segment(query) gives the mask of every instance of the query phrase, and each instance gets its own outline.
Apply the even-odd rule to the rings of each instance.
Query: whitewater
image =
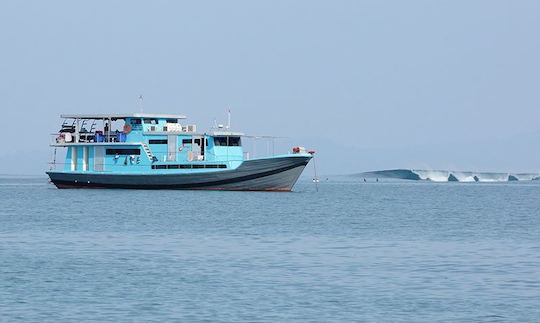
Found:
[[[497,182],[520,181],[525,181],[540,180],[540,173],[521,173],[499,172],[485,172],[463,171],[441,170],[402,169],[392,169],[390,170],[383,170],[364,172],[356,175],[365,178],[381,178],[424,181],[443,182]]]

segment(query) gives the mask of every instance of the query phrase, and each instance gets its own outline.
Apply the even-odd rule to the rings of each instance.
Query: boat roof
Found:
[[[145,118],[168,119],[184,119],[188,118],[184,115],[164,114],[135,113],[125,113],[121,114],[61,114],[60,117],[66,119],[109,119],[113,120],[131,118]]]

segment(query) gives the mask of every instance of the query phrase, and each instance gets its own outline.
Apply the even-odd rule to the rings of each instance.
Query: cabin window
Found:
[[[157,119],[145,118],[144,121],[145,124],[149,124],[156,125],[158,124],[158,120]]]
[[[168,144],[168,140],[166,139],[151,139],[150,141],[149,139],[149,144]]]
[[[113,149],[106,149],[106,155],[140,155],[140,149],[131,149],[119,148],[115,148]]]
[[[194,142],[195,144],[201,146],[202,139],[198,138],[200,139],[195,139]],[[208,146],[208,139],[205,140],[206,146]]]
[[[130,123],[133,125],[140,125],[142,123],[141,119],[131,119]]]
[[[229,137],[229,146],[241,146],[241,141],[240,137]]]
[[[227,146],[227,137],[214,137],[214,145],[217,146]]]
[[[192,144],[192,139],[182,139],[182,143],[183,145]],[[201,141],[201,139],[194,139],[194,143],[197,145],[200,145]],[[206,146],[208,146],[208,139],[205,140]]]
[[[241,146],[241,138],[237,136],[220,136],[218,137],[214,137],[214,145],[217,146]]]
[[[167,164],[163,165],[152,165],[151,168],[154,169],[214,169],[218,168],[223,169],[227,168],[227,164]]]
[[[166,119],[166,123],[178,123],[178,119]]]
[[[182,142],[183,145],[190,144],[192,144],[192,139],[183,139]],[[195,139],[193,140],[194,144],[199,145],[200,147],[202,139],[198,138],[200,139]],[[206,146],[208,146],[208,139],[206,139],[205,142]]]

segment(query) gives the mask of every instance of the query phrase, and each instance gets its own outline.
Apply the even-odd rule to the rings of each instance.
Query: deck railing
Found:
[[[121,143],[126,142],[126,134],[122,132],[118,131],[113,131],[106,133],[101,132],[103,131],[96,131],[94,132],[82,132],[78,133],[66,132],[55,133],[51,134],[51,144],[59,145],[63,144],[82,143]]]

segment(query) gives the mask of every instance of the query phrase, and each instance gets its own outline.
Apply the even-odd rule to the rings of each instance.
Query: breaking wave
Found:
[[[540,180],[540,174],[536,173],[508,173],[486,172],[459,171],[441,170],[428,170],[406,169],[395,169],[391,170],[385,170],[366,172],[358,174],[358,176],[366,178],[384,178],[393,179],[416,180],[420,180],[438,182],[497,182],[520,181]]]

